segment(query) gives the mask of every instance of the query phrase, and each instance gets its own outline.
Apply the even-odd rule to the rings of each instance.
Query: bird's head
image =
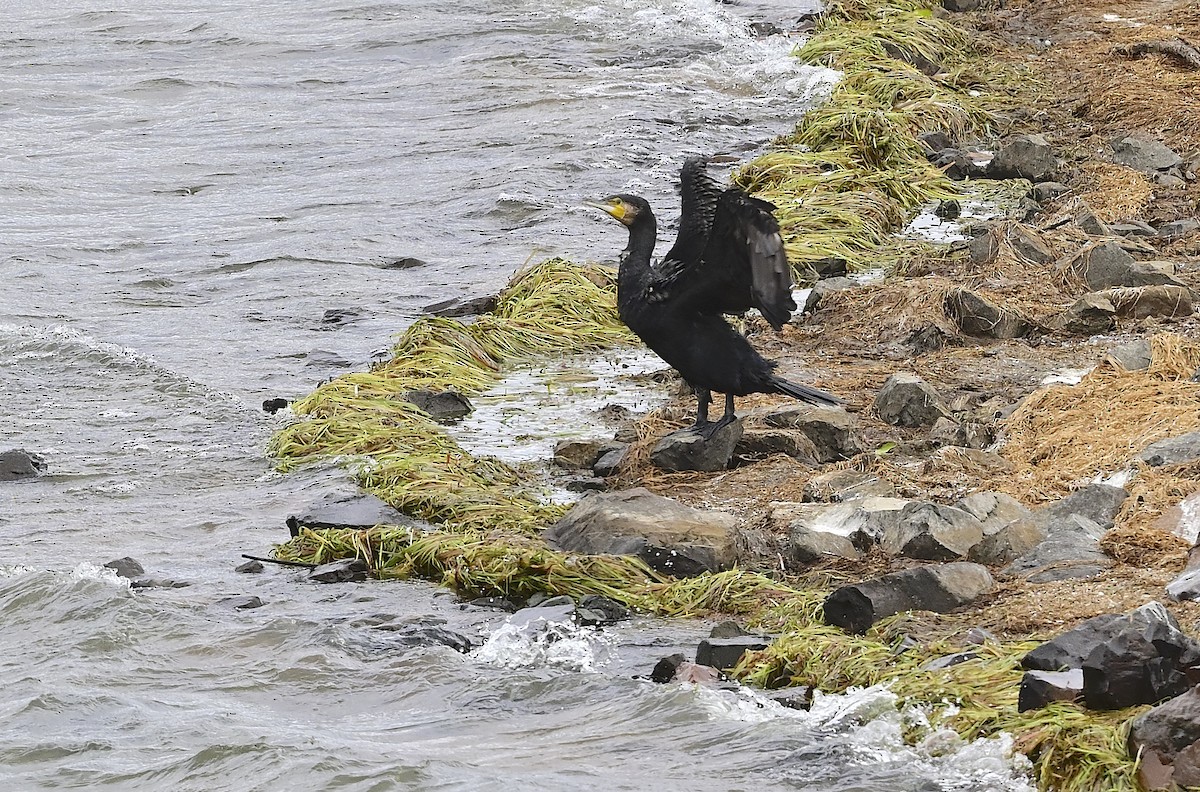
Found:
[[[588,202],[588,205],[606,212],[626,226],[631,226],[642,215],[650,216],[649,206],[645,200],[636,196],[624,194],[614,195],[597,202]]]

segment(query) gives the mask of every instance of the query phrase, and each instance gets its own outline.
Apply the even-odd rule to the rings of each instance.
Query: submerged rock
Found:
[[[473,405],[467,397],[455,390],[435,391],[424,389],[406,391],[404,398],[426,413],[435,421],[439,423],[453,422],[466,416],[473,410]]]
[[[766,636],[750,635],[742,635],[722,638],[712,637],[701,640],[696,653],[696,663],[713,667],[723,671],[736,666],[747,651],[759,651],[768,647],[772,639]]]
[[[44,473],[46,465],[43,458],[39,455],[20,449],[0,452],[0,481],[9,481],[33,477]]]
[[[670,499],[655,495],[642,488],[617,492],[590,494],[581,499],[564,517],[544,532],[543,537],[551,546],[558,549],[591,554],[603,553],[639,556],[656,570],[679,576],[687,576],[729,568],[735,560],[734,531],[737,521],[733,515],[724,512],[693,509]]]
[[[142,564],[135,559],[129,556],[112,560],[102,565],[107,568],[113,569],[118,576],[129,579],[137,578],[145,574],[145,570]]]
[[[889,424],[906,427],[932,426],[939,417],[949,417],[949,411],[943,403],[935,390],[916,375],[908,372],[899,372],[890,376],[877,394],[874,405],[880,419]]]
[[[993,589],[994,583],[985,566],[968,562],[956,562],[940,565],[929,565],[901,571],[835,590],[825,601],[823,610],[826,622],[854,633],[862,633],[879,620],[906,610],[926,610],[944,613],[972,602]]]
[[[738,442],[741,438],[744,430],[741,420],[736,420],[718,430],[709,437],[689,428],[675,431],[660,439],[651,451],[650,460],[656,467],[669,471],[698,471],[713,472],[726,469],[729,465]]]
[[[217,602],[224,607],[236,610],[243,610],[256,609],[262,607],[266,604],[262,599],[257,596],[251,595],[240,595],[223,598]]]
[[[354,582],[367,580],[369,569],[367,562],[359,558],[343,559],[315,567],[309,572],[309,580],[321,583]]]

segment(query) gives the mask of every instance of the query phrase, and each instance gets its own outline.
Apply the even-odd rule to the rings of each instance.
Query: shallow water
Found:
[[[298,571],[271,568],[256,577],[232,572],[242,553],[264,555],[282,538],[284,516],[346,481],[333,467],[279,477],[264,456],[265,441],[288,417],[261,411],[263,398],[303,396],[324,379],[364,365],[431,302],[494,292],[523,262],[551,255],[611,260],[624,241],[620,228],[578,207],[582,200],[628,189],[647,194],[669,228],[675,212],[672,179],[684,157],[695,152],[750,155],[828,88],[834,74],[797,67],[784,37],[752,38],[745,14],[785,23],[802,10],[771,0],[724,7],[708,0],[454,4],[316,2],[101,3],[7,3],[0,35],[0,120],[5,130],[0,233],[0,448],[23,447],[45,456],[49,476],[0,486],[0,787],[6,789],[227,790],[550,789],[1018,789],[1000,743],[929,756],[900,744],[895,705],[883,703],[869,723],[792,712],[742,694],[640,681],[658,657],[692,647],[709,625],[640,620],[542,652],[535,640],[505,638],[500,613],[464,607],[426,583],[311,586]],[[486,648],[466,656],[443,648],[403,649],[375,623],[438,618]],[[191,585],[136,591],[96,565],[126,554],[140,559],[150,575]],[[612,392],[593,401],[652,400],[653,390]],[[266,604],[238,611],[227,598],[250,594]],[[527,458],[540,455],[547,440],[530,435]],[[392,267],[410,256],[424,265]]]

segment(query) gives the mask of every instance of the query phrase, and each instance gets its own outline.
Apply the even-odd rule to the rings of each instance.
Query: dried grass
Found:
[[[1099,161],[1090,161],[1081,165],[1082,189],[1074,203],[1091,210],[1098,218],[1106,222],[1113,222],[1141,217],[1153,196],[1154,186],[1146,176],[1125,166]]]

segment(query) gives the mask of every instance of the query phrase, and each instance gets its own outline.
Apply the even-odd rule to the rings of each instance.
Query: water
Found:
[[[551,255],[610,260],[625,241],[620,228],[579,207],[581,200],[636,189],[674,221],[673,177],[685,156],[697,152],[748,155],[791,124],[798,110],[827,90],[834,74],[797,67],[782,36],[758,40],[746,33],[745,13],[784,23],[802,11],[768,0],[733,8],[698,0],[363,4],[354,0],[119,3],[10,1],[0,24],[0,218],[0,448],[25,447],[46,457],[49,476],[0,486],[0,785],[3,789],[258,790],[712,789],[903,790],[1023,788],[1001,742],[937,749],[903,746],[900,713],[882,690],[831,701],[882,700],[868,719],[792,713],[747,694],[636,680],[661,656],[693,647],[709,625],[641,620],[546,651],[505,634],[501,614],[464,607],[426,583],[314,586],[285,568],[250,577],[232,572],[244,552],[263,554],[284,536],[283,517],[329,489],[349,486],[336,468],[277,476],[262,449],[286,417],[261,411],[263,398],[303,396],[323,379],[360,367],[433,301],[492,293],[525,261]],[[488,649],[404,648],[376,625],[432,618]],[[150,575],[191,585],[137,591],[96,565],[126,554],[140,559]],[[229,598],[250,593],[266,604],[238,611]],[[408,256],[424,266],[391,267]]]

